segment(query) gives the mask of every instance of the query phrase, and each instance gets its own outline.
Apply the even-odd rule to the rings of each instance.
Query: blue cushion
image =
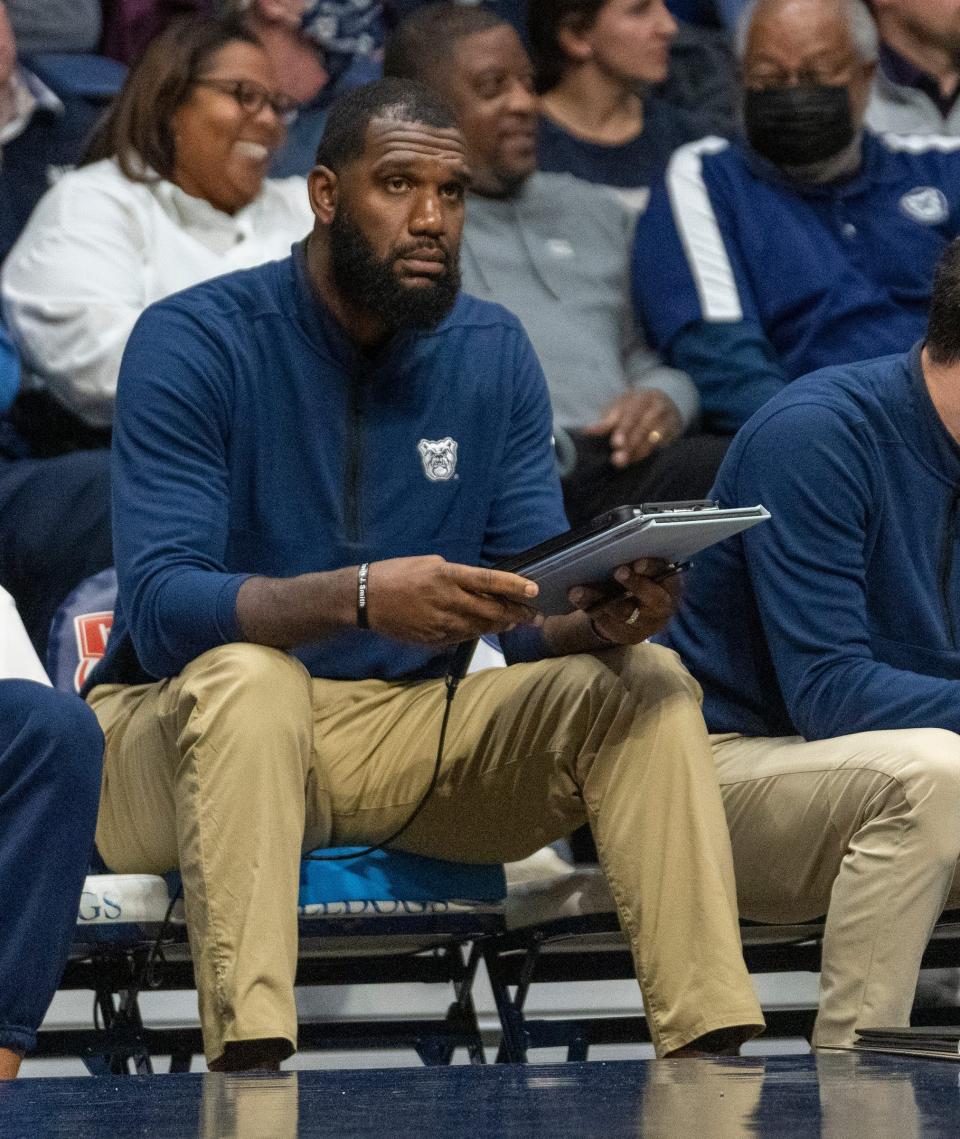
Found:
[[[114,96],[122,87],[127,69],[115,60],[91,53],[52,53],[38,53],[22,59],[24,66],[35,75],[61,98],[80,97],[99,102],[105,102]]]
[[[457,900],[483,902],[498,902],[506,896],[506,881],[502,865],[464,864],[429,858],[397,850],[379,850],[349,861],[325,862],[304,860],[301,864],[299,902],[301,906],[334,902],[398,900],[403,901],[434,901]],[[347,853],[342,849],[317,851],[323,855]]]

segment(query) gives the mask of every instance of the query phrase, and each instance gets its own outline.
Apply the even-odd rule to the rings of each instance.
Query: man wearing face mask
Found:
[[[817,368],[904,351],[923,334],[936,258],[960,228],[960,140],[877,137],[863,126],[879,49],[876,29],[862,0],[756,0],[745,9],[738,41],[744,87],[742,141],[706,138],[677,150],[638,230],[632,272],[638,315],[670,363],[688,372],[699,387],[707,428],[732,433],[790,381]]]

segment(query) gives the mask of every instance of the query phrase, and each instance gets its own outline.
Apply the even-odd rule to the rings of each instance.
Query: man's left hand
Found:
[[[683,433],[683,423],[677,407],[665,393],[656,389],[642,389],[625,392],[606,408],[600,421],[582,429],[586,435],[609,435],[612,465],[619,468],[641,461],[658,449],[670,443]]]
[[[681,594],[680,574],[671,574],[659,582],[653,579],[670,571],[667,563],[657,559],[642,559],[627,566],[620,567],[613,575],[625,594],[603,601],[599,591],[587,586],[574,588],[570,594],[571,603],[589,616],[596,633],[610,642],[620,644],[638,644],[663,627],[676,610]]]

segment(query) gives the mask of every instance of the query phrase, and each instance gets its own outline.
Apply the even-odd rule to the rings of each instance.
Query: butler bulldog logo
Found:
[[[949,216],[949,204],[945,195],[938,189],[929,186],[915,188],[903,196],[900,201],[901,210],[911,219],[925,225],[936,225],[945,221]]]
[[[426,477],[431,481],[447,481],[454,477],[457,461],[458,443],[450,436],[437,440],[422,439],[417,443],[418,450]]]

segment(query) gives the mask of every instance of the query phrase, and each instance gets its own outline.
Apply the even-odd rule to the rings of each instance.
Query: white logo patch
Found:
[[[439,440],[421,439],[417,445],[418,450],[426,477],[431,481],[447,481],[454,477],[457,462],[458,444],[453,438],[449,436]]]
[[[946,196],[937,188],[927,186],[913,189],[903,196],[900,201],[900,206],[905,215],[918,223],[931,226],[939,224],[949,217],[949,206]]]

